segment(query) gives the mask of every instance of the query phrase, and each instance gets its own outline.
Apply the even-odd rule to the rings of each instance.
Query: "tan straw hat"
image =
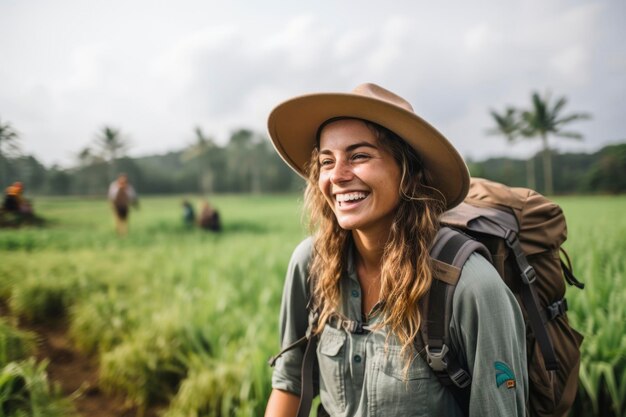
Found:
[[[352,117],[371,121],[389,129],[405,140],[415,149],[422,159],[425,169],[429,172],[433,182],[432,186],[436,188],[444,195],[447,208],[451,208],[462,202],[469,189],[469,174],[463,159],[449,141],[433,127],[414,113],[412,106],[404,99],[377,85],[368,83],[357,86],[351,93],[321,93],[299,96],[283,102],[273,109],[268,118],[268,131],[275,148],[284,161],[301,176],[306,177],[305,168],[316,145],[318,128],[327,120],[338,117]]]

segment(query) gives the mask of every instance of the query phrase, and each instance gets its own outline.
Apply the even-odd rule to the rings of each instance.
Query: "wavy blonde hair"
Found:
[[[382,303],[380,327],[386,326],[389,330],[388,335],[394,334],[399,340],[404,354],[410,353],[421,324],[419,302],[428,291],[432,281],[432,271],[429,250],[439,226],[438,219],[445,208],[444,199],[439,191],[431,187],[427,172],[423,170],[420,158],[410,145],[390,130],[371,122],[363,120],[365,124],[371,129],[383,149],[391,154],[401,168],[401,183],[398,191],[400,198],[391,227],[389,238],[384,248],[380,278],[381,282],[380,297]],[[316,146],[308,165],[308,179],[305,194],[305,203],[309,216],[309,226],[314,236],[314,251],[309,273],[313,282],[313,293],[314,307],[318,309],[319,319],[315,332],[320,333],[328,320],[335,315],[341,316],[339,309],[340,301],[340,278],[347,270],[349,248],[353,244],[351,232],[340,227],[332,210],[326,201],[318,185],[319,170],[318,151]]]

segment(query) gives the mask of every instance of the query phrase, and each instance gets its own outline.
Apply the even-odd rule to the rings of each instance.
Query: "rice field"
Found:
[[[262,415],[269,394],[271,370],[265,361],[278,349],[277,321],[284,274],[291,251],[306,234],[301,219],[301,197],[297,195],[263,196],[220,196],[211,197],[211,202],[220,211],[224,230],[219,234],[184,227],[182,220],[182,197],[149,197],[142,199],[140,209],[130,213],[130,234],[122,239],[115,235],[111,210],[103,199],[42,198],[34,200],[37,212],[48,220],[47,227],[0,231],[0,295],[12,315],[40,323],[60,314],[69,317],[71,341],[82,351],[100,359],[102,389],[123,396],[140,407],[159,402],[168,403],[163,417],[253,416]],[[573,289],[568,293],[571,323],[585,335],[577,415],[625,415],[626,405],[626,237],[626,197],[565,197],[557,199],[566,212],[570,234],[565,246],[571,256],[577,277],[587,285],[584,291]],[[16,335],[21,345],[0,353],[0,366],[39,366],[26,359],[33,344],[29,335]],[[51,393],[52,402],[63,403]]]

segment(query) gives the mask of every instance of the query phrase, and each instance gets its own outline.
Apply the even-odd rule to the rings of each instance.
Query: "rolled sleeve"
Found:
[[[313,243],[312,238],[308,238],[299,244],[294,251],[288,266],[283,292],[279,321],[280,325],[280,341],[281,349],[305,336],[308,324],[308,317],[307,304],[309,299],[308,276],[308,267]],[[283,354],[276,362],[272,377],[272,387],[300,395],[300,381],[303,352],[300,348],[295,348]]]
[[[490,417],[513,416],[525,417],[526,400],[528,396],[527,381],[525,326],[519,305],[511,292],[488,261],[475,253],[464,266],[453,300],[453,315],[451,323],[451,332],[453,343],[460,350],[459,355],[472,376],[472,384],[470,400],[470,416]]]

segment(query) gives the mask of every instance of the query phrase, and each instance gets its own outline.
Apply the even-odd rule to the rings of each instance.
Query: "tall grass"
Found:
[[[129,236],[120,239],[115,235],[111,213],[104,200],[54,199],[35,200],[36,209],[49,220],[48,227],[0,231],[0,293],[15,314],[31,320],[45,321],[50,316],[64,314],[70,319],[70,334],[78,348],[101,359],[101,388],[124,395],[140,407],[156,402],[170,402],[164,417],[201,416],[261,416],[269,393],[271,371],[265,360],[278,349],[277,322],[285,269],[293,247],[306,235],[300,224],[299,196],[216,196],[211,201],[220,211],[224,228],[221,235],[183,227],[181,198],[145,198],[139,211],[131,212]],[[588,285],[584,291],[569,291],[571,322],[587,336],[583,345],[580,410],[597,415],[623,415],[626,396],[626,310],[626,266],[622,255],[626,252],[626,222],[620,214],[626,207],[626,198],[561,198],[571,232],[565,246],[573,259],[576,275]]]
[[[47,362],[36,363],[32,356],[35,352],[37,340],[35,334],[16,329],[15,325],[0,317],[0,416],[11,417],[37,416],[42,417],[70,417],[74,415],[74,410],[69,400],[63,398],[58,387],[48,381],[46,372]]]
[[[46,371],[47,362],[36,363],[33,357],[19,362],[10,362],[0,370],[0,409],[4,417],[25,417],[29,416],[50,417],[72,417],[76,415],[69,399],[63,398],[58,386],[49,382]]]
[[[559,200],[568,220],[568,240],[565,245],[571,256],[576,276],[587,285],[584,290],[571,289],[567,295],[570,309],[568,315],[573,325],[585,335],[580,372],[580,392],[582,403],[577,415],[626,416],[626,218],[624,214],[626,207],[626,199],[621,197],[576,198],[572,197]]]
[[[4,367],[11,362],[21,360],[33,355],[35,352],[37,340],[35,334],[30,332],[18,330],[15,325],[10,323],[4,318],[0,318],[0,367]]]
[[[101,363],[101,386],[107,391],[124,394],[130,401],[141,407],[151,403],[173,400],[169,413],[188,413],[197,406],[198,415],[260,415],[270,389],[270,371],[265,360],[277,347],[277,315],[285,268],[292,249],[304,236],[299,223],[300,215],[296,197],[248,197],[222,196],[211,201],[221,212],[224,229],[221,234],[186,229],[182,222],[181,199],[153,198],[142,200],[141,210],[131,213],[129,235],[123,239],[115,236],[111,214],[104,201],[44,200],[36,208],[49,219],[49,227],[10,231],[0,236],[0,247],[8,262],[0,264],[0,288],[14,314],[36,322],[65,313],[70,321],[70,333],[76,345],[88,354],[98,355]],[[208,393],[205,386],[211,381],[219,382]]]

